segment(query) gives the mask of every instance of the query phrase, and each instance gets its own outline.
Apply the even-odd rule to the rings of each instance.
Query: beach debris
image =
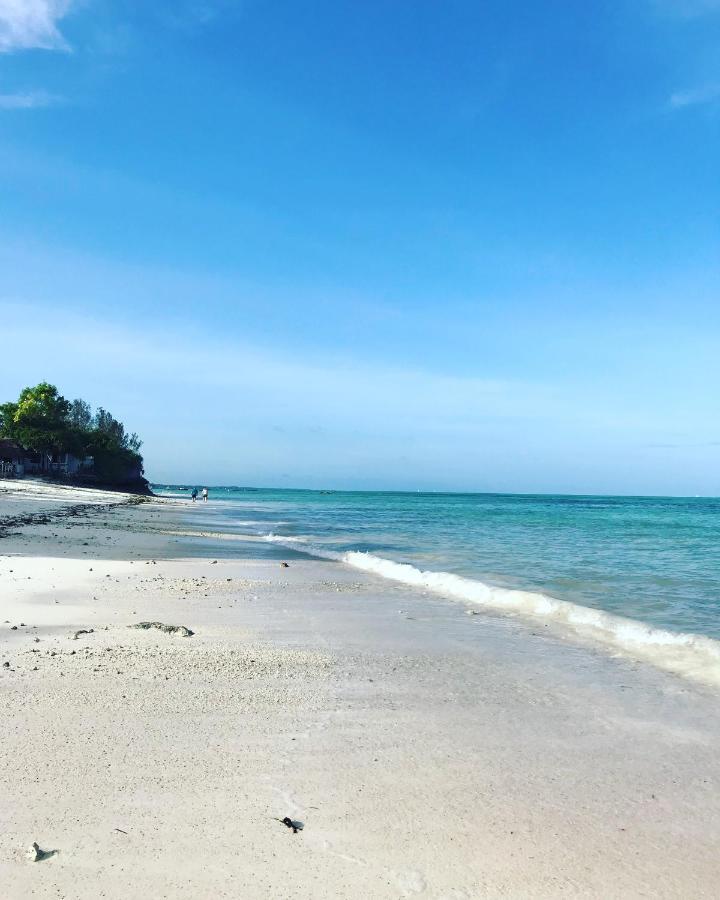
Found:
[[[292,830],[295,835],[304,828],[304,823],[297,820],[293,820],[287,816],[282,819],[277,819],[280,823]]]
[[[72,639],[77,640],[81,635],[86,634],[90,634],[94,633],[94,629],[90,628],[91,629],[81,629],[75,632]]]
[[[6,668],[10,668],[10,664],[9,661],[5,661],[3,664],[3,667]]]
[[[127,835],[128,833],[122,829],[115,827],[114,830],[123,834]]]
[[[45,851],[40,848],[37,842],[33,842],[26,853],[26,858],[31,862],[40,862],[53,856],[58,852],[54,850]]]
[[[212,560],[210,564],[217,564],[217,560]]]
[[[169,634],[173,634],[181,636],[191,636],[195,633],[186,627],[181,625],[171,625],[159,622],[141,622],[134,625],[127,626],[131,628],[146,629],[154,628]]]
[[[465,614],[471,616],[479,615],[479,611],[474,609],[469,608],[465,610]]]
[[[288,568],[289,566],[289,564],[288,563],[283,561],[283,562],[280,563],[280,566],[284,568]]]

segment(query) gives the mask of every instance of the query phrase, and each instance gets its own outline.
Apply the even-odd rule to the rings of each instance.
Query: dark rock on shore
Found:
[[[146,629],[154,628],[162,631],[166,633],[182,636],[191,636],[195,633],[184,626],[178,625],[170,625],[159,622],[141,622],[134,625],[128,626],[128,627],[148,630]]]

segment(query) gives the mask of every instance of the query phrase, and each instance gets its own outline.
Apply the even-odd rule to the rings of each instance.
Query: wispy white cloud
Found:
[[[716,82],[698,87],[674,92],[669,99],[669,106],[674,109],[680,109],[692,106],[702,105],[712,103],[720,100],[720,82]]]
[[[56,105],[62,102],[62,98],[44,91],[26,91],[4,94],[0,94],[0,110],[25,110],[43,108]]]
[[[574,490],[616,492],[620,470],[638,473],[632,487],[652,494],[686,464],[682,449],[648,460],[647,443],[672,443],[675,432],[702,437],[707,431],[707,415],[696,419],[692,411],[665,402],[659,410],[641,396],[632,399],[567,384],[456,374],[376,363],[370,360],[313,356],[299,348],[294,355],[230,336],[220,342],[142,322],[135,327],[31,304],[4,303],[0,293],[6,352],[3,361],[10,376],[3,381],[2,399],[14,397],[24,385],[46,379],[56,382],[66,396],[83,396],[94,406],[104,404],[143,436],[147,471],[155,480],[274,484],[288,476],[296,485],[454,489]]]
[[[0,52],[9,52],[24,49],[70,50],[69,46],[58,28],[58,23],[69,12],[74,0],[0,0]]]

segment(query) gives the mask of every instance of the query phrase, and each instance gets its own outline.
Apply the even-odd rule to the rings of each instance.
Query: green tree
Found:
[[[106,437],[110,445],[115,445],[119,447],[125,447],[127,439],[123,424],[118,420],[108,411],[101,407],[99,407],[94,417],[93,423],[96,431]]]
[[[143,443],[137,434],[138,433],[133,432],[127,439],[127,448],[136,454],[138,454],[141,448]]]
[[[90,405],[81,398],[68,402],[53,385],[44,382],[34,387],[24,388],[17,401],[0,405],[0,436],[12,439],[26,449],[41,452],[70,452],[77,456],[92,455],[95,461],[94,471],[97,479],[110,483],[124,483],[142,478],[143,461],[139,451],[142,443],[136,433],[128,434],[120,421],[102,407],[93,415]]]
[[[66,399],[60,395],[56,387],[46,382],[22,390],[17,403],[5,403],[1,408],[4,435],[16,441],[25,448],[41,452],[48,452],[64,448],[68,441],[68,414],[70,405]]]
[[[14,417],[17,410],[17,403],[9,402],[0,405],[0,437],[13,439]]]
[[[108,411],[99,407],[93,419],[94,429],[105,438],[107,446],[114,446],[137,453],[143,444],[136,433],[127,434],[123,424]]]
[[[68,417],[69,424],[73,427],[87,432],[92,426],[93,415],[90,405],[85,401],[81,399],[76,399],[71,402]]]

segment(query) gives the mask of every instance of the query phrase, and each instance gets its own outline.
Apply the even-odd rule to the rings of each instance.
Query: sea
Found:
[[[236,552],[257,556],[261,545],[292,553],[329,559],[466,604],[470,608],[555,623],[618,649],[673,662],[671,668],[720,679],[720,498],[693,498],[332,491],[211,487],[210,502],[192,511],[195,525],[237,538]],[[156,494],[189,498],[190,486],[152,485]]]

